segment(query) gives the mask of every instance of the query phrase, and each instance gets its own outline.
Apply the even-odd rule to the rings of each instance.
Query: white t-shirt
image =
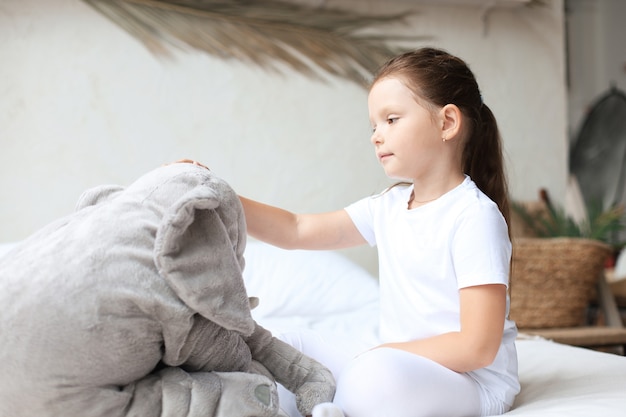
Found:
[[[506,223],[496,204],[480,191],[470,178],[466,177],[461,184],[436,200],[410,210],[407,205],[414,186],[397,186],[379,195],[363,199],[347,207],[346,210],[357,228],[370,245],[377,246],[379,258],[380,304],[380,329],[383,342],[407,341],[460,330],[460,311],[459,288],[488,284],[508,284],[511,247]],[[514,322],[507,319],[501,346],[496,358],[490,366],[468,373],[485,389],[500,400],[510,405],[519,390],[517,371],[517,356],[514,343],[517,332]]]

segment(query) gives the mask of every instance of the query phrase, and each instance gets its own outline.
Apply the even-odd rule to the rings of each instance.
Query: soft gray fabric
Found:
[[[254,358],[263,364],[268,371],[275,377],[276,381],[292,392],[296,394],[296,404],[300,413],[305,416],[312,415],[313,406],[333,400],[336,386],[332,373],[322,365],[293,348],[284,342],[272,336],[270,332],[258,325],[253,333],[247,340]]]
[[[0,416],[22,417],[75,416],[113,417],[117,416],[218,417],[277,416],[278,408],[275,384],[268,377],[252,374],[252,355],[245,339],[255,330],[242,277],[246,232],[242,209],[238,197],[228,185],[206,169],[190,164],[172,164],[149,172],[128,187],[99,186],[81,195],[76,212],[51,224],[24,241],[0,260]],[[271,355],[260,360],[271,362]]]

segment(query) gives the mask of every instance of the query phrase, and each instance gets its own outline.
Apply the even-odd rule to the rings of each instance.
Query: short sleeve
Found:
[[[366,197],[346,207],[345,209],[358,230],[370,246],[376,246],[376,237],[374,227],[375,206],[374,197]]]
[[[481,200],[466,208],[459,218],[452,246],[454,265],[459,288],[478,285],[495,284],[503,284],[508,286],[509,280],[511,253],[511,245],[506,222],[494,202]]]

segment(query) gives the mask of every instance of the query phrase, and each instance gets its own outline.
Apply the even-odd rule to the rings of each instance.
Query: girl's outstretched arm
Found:
[[[378,347],[390,347],[408,351],[430,359],[458,372],[466,372],[490,365],[494,360],[500,345],[504,329],[504,320],[506,308],[506,286],[501,284],[491,284],[464,288],[460,290],[461,316],[461,331],[446,333],[424,339],[398,343],[389,343]]]
[[[326,250],[343,248],[365,244],[365,240],[357,229],[345,210],[339,210],[331,212],[316,214],[296,214],[289,211],[254,201],[240,196],[244,210],[248,233],[255,238],[279,247],[287,249],[309,249]]]

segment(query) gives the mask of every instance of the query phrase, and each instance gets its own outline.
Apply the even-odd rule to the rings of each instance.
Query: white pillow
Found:
[[[363,268],[340,254],[332,251],[323,251],[285,250],[257,241],[249,241],[244,255],[246,263],[243,275],[249,296],[259,297],[261,303],[254,311],[255,317],[306,316],[318,317],[332,314],[349,313],[376,302],[378,298],[378,284],[375,278]]]
[[[2,258],[2,256],[11,250],[16,244],[17,243],[0,243],[0,258]]]

